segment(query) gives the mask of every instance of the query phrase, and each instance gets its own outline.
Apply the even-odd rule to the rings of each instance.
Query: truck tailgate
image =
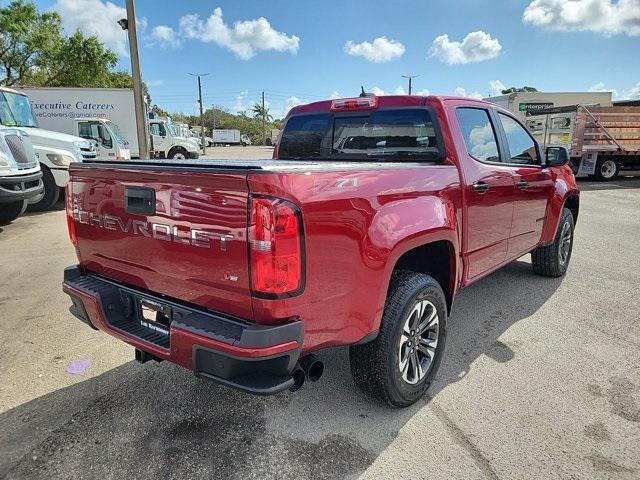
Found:
[[[78,165],[71,168],[68,198],[72,205],[81,267],[88,271],[137,287],[209,309],[248,319],[253,319],[249,287],[248,258],[246,237],[248,191],[246,173],[212,169],[193,171],[175,170],[150,166],[144,168]]]

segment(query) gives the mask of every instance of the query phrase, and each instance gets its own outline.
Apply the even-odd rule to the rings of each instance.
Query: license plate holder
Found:
[[[152,330],[163,335],[169,336],[170,326],[172,321],[173,313],[171,307],[145,298],[138,297],[136,300],[136,319],[142,327]]]

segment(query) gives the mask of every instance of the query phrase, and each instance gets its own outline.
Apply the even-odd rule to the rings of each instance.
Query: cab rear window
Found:
[[[407,108],[403,109],[389,109],[345,115],[321,114],[292,116],[285,126],[279,148],[279,159],[296,159],[329,157],[333,159],[366,159],[377,158],[392,159],[410,157],[433,159],[442,156],[442,150],[438,140],[435,122],[427,108]]]

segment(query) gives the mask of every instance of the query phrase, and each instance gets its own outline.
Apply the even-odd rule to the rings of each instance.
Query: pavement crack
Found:
[[[431,398],[427,397],[429,407],[440,421],[448,430],[453,440],[471,456],[475,463],[482,472],[486,478],[494,480],[499,478],[490,462],[481,451],[471,440],[467,434],[457,426],[455,422],[436,404],[435,404]]]

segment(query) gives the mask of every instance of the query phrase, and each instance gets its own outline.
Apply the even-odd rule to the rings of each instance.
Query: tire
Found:
[[[40,212],[50,210],[58,200],[60,195],[60,188],[56,184],[52,173],[46,166],[42,166],[42,172],[43,174],[42,179],[44,187],[44,194],[41,200],[28,206],[28,211],[33,212]]]
[[[435,279],[427,275],[408,271],[397,271],[392,277],[378,336],[372,341],[363,345],[355,345],[350,348],[350,364],[352,375],[356,383],[364,393],[395,407],[407,407],[419,400],[425,393],[435,378],[445,347],[447,314],[446,299],[441,287]],[[430,343],[420,343],[425,348],[415,349],[415,356],[411,354],[411,347],[420,336],[417,332],[413,338],[411,333],[418,330],[408,328],[408,335],[404,335],[406,327],[415,319],[422,320],[426,328],[420,337]],[[417,370],[414,357],[423,368],[422,376]],[[424,350],[428,351],[430,356],[425,355]],[[403,363],[407,366],[400,370]]]
[[[26,209],[27,201],[18,201],[16,202],[0,204],[0,225],[6,225],[12,222],[22,214]]]
[[[612,180],[618,176],[619,171],[619,167],[616,161],[612,159],[603,158],[598,160],[596,164],[595,177],[598,181],[608,181]]]
[[[184,160],[189,158],[188,152],[183,148],[181,147],[176,147],[171,150],[168,157],[169,159]]]
[[[554,241],[553,243],[547,246],[540,247],[533,251],[531,255],[533,268],[534,272],[540,275],[550,277],[561,277],[566,273],[570,260],[572,251],[575,223],[570,209],[564,208],[560,219]]]

